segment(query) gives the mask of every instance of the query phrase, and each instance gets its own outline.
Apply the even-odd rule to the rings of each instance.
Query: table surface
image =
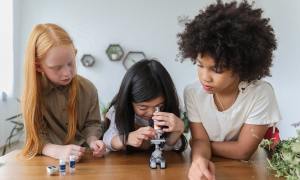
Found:
[[[89,153],[86,154],[80,162],[76,164],[76,171],[74,175],[72,175],[67,171],[66,176],[61,176],[57,175],[53,176],[49,176],[46,171],[46,166],[51,165],[58,166],[58,160],[44,156],[37,156],[30,160],[21,160],[15,156],[21,151],[16,150],[4,156],[0,157],[0,179],[6,180],[13,179],[31,180],[36,179],[83,179],[87,180],[100,179],[110,180],[135,179],[163,179],[177,180],[186,179],[191,160],[190,155],[190,151],[189,149],[180,154],[173,152],[164,152],[167,164],[167,169],[149,169],[149,160],[150,154],[144,152],[144,153],[125,154],[120,152],[115,152],[107,154],[104,158],[95,158]],[[276,178],[271,174],[274,173],[267,168],[266,156],[264,152],[260,148],[249,161],[243,161],[218,158],[213,158],[216,168],[216,180],[222,180],[280,180],[280,178]]]

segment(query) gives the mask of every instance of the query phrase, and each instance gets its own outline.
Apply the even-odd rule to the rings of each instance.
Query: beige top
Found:
[[[68,121],[68,114],[67,110],[68,100],[68,90],[70,89],[70,85],[64,86],[57,86],[55,85],[45,78],[44,78],[42,82],[43,91],[42,92],[44,100],[44,108],[42,108],[43,118],[41,133],[41,137],[44,144],[49,143],[63,145],[66,135],[67,137]],[[78,92],[77,121],[77,130],[73,144],[87,146],[86,142],[87,138],[91,136],[95,136],[99,138],[102,134],[102,129],[100,115],[99,103],[98,99],[97,90],[93,84],[88,80],[78,75],[77,74],[79,88]]]

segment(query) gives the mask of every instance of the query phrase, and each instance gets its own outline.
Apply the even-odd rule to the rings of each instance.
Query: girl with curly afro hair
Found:
[[[276,48],[276,41],[273,29],[269,23],[269,19],[262,17],[263,9],[256,9],[246,1],[225,3],[221,1],[217,1],[216,3],[209,5],[206,9],[201,11],[191,22],[187,23],[184,32],[178,35],[179,39],[179,48],[184,58],[190,58],[198,67],[198,75],[199,81],[189,85],[185,88],[184,97],[191,129],[192,164],[189,171],[189,179],[197,179],[204,177],[211,179],[215,178],[214,165],[210,160],[212,155],[228,158],[245,160],[249,159],[256,150],[259,144],[264,137],[269,127],[274,126],[281,118],[275,95],[272,86],[265,81],[261,80],[263,77],[270,76],[270,68],[272,64],[273,52]]]

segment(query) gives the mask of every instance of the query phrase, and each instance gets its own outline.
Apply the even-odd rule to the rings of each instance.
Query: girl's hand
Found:
[[[57,159],[62,159],[68,162],[69,160],[70,155],[74,155],[77,162],[78,161],[81,159],[85,152],[85,148],[77,145],[71,144],[68,145],[58,145],[57,148]]]
[[[154,121],[155,119],[155,125],[160,126],[164,132],[178,132],[183,133],[184,129],[184,124],[182,120],[172,113],[162,112],[156,112],[152,115],[155,115],[152,117]]]
[[[144,140],[149,140],[153,138],[154,138],[155,134],[155,130],[151,127],[147,126],[148,127],[142,127],[135,131],[129,133],[128,138],[127,144],[132,146],[135,147],[140,147],[142,144]]]
[[[95,140],[91,142],[90,145],[89,145],[93,152],[93,156],[97,157],[101,157],[105,154],[106,150],[105,143],[104,145],[103,141],[99,140]]]
[[[206,159],[201,157],[193,161],[189,170],[188,175],[189,180],[203,180],[201,179],[210,180],[215,180],[215,168],[214,164],[210,161]]]

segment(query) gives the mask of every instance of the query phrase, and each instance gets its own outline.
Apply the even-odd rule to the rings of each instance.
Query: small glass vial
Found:
[[[70,155],[69,160],[69,168],[70,174],[75,174],[75,167],[76,159],[74,155]]]
[[[66,162],[65,161],[61,159],[60,161],[59,159],[59,171],[60,175],[65,176],[66,174]]]

